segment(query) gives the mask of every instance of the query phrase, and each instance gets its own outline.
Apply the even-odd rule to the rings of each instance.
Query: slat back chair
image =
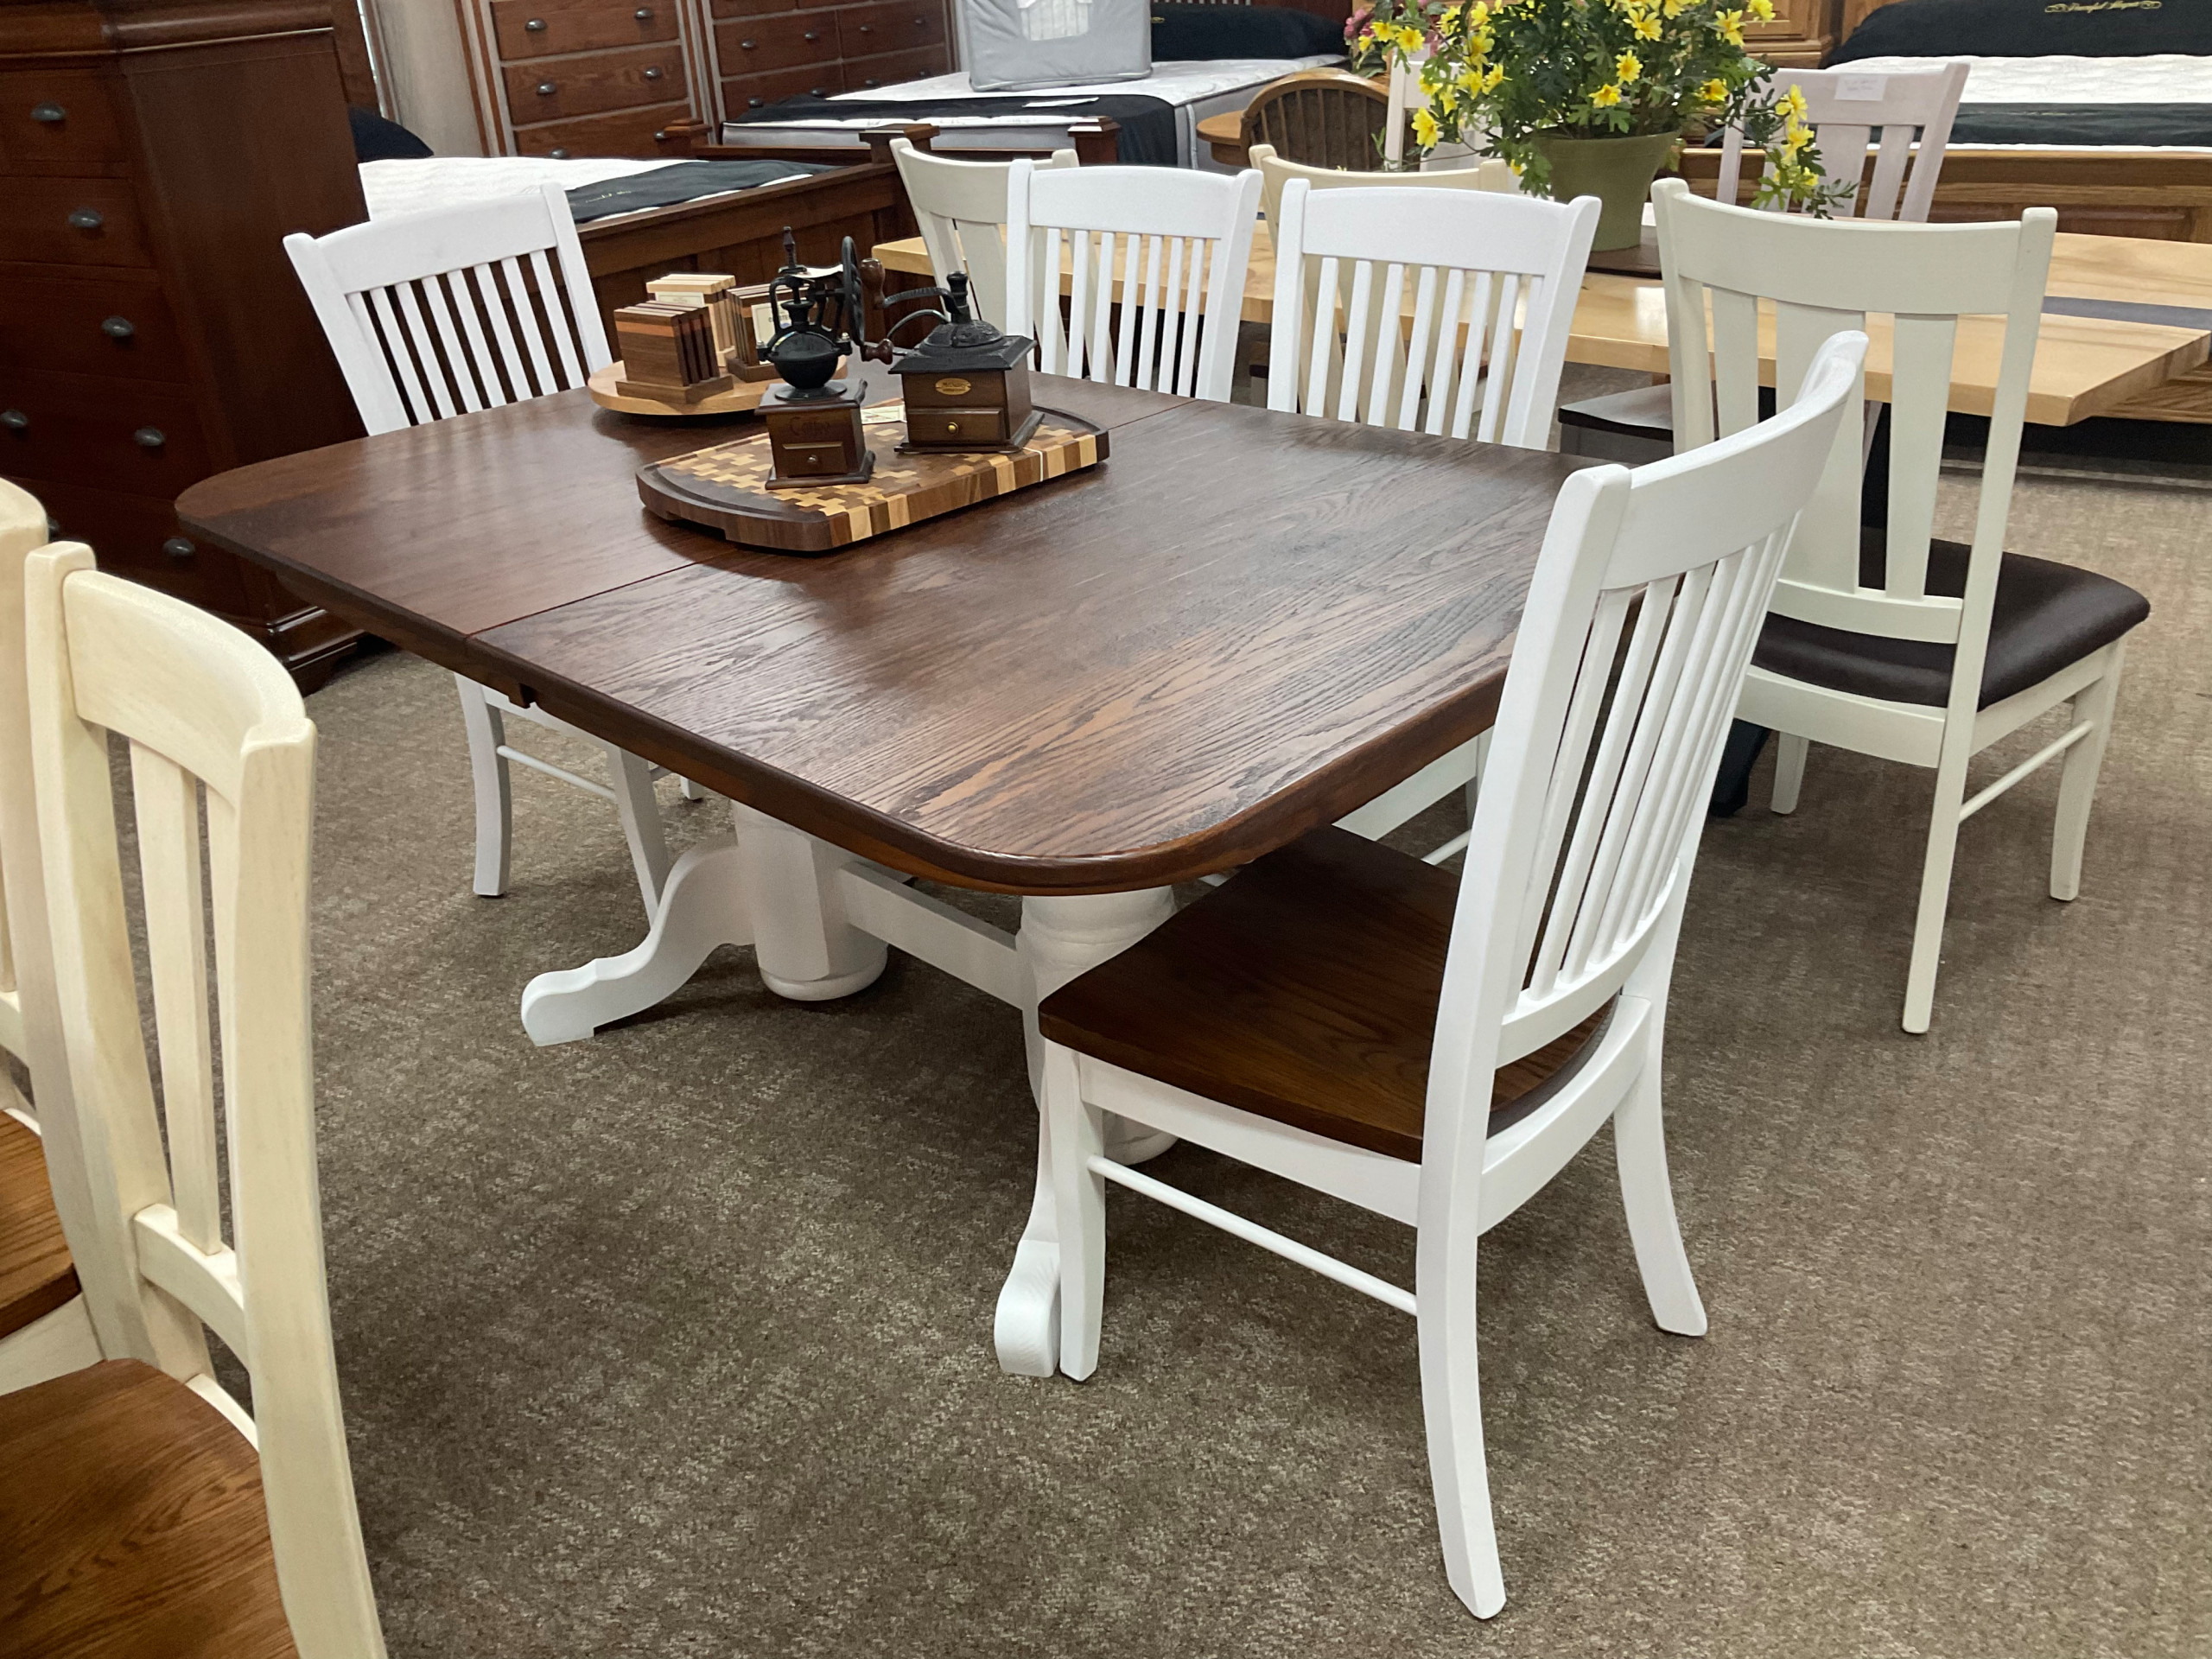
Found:
[[[965,270],[978,315],[1003,327],[1006,321],[1007,177],[1011,163],[956,160],[929,155],[903,137],[893,140],[890,146],[929,254],[936,280],[942,286],[955,270]],[[1077,151],[1063,148],[1040,165],[1047,169],[1077,167]]]
[[[549,184],[536,194],[353,226],[316,239],[296,232],[284,241],[368,430],[372,435],[584,385],[589,375],[613,361],[572,216],[559,187]],[[470,751],[476,823],[474,891],[488,898],[505,892],[512,846],[511,761],[548,774],[615,804],[648,918],[654,915],[671,865],[652,785],[661,770],[550,715],[455,675]],[[610,779],[602,785],[508,745],[504,723],[512,717],[588,739],[601,749]]]
[[[1280,219],[1281,193],[1291,178],[1304,179],[1313,189],[1392,188],[1472,190],[1500,194],[1517,194],[1519,183],[1509,163],[1491,157],[1471,168],[1430,172],[1390,174],[1380,178],[1371,174],[1305,164],[1284,158],[1270,145],[1262,143],[1250,149],[1249,162],[1262,175],[1262,210],[1272,249],[1277,245],[1274,230]]]
[[[374,1659],[384,1651],[353,1497],[324,1281],[315,1130],[308,911],[315,734],[295,685],[273,658],[223,623],[176,600],[95,569],[89,550],[65,543],[32,556],[26,575],[33,752],[60,1018],[98,1230],[109,1254],[134,1266],[127,1280],[93,1281],[137,1356],[223,1414],[259,1453],[259,1477],[283,1605],[302,1659]],[[143,1041],[110,772],[110,734],[128,741],[162,1107],[159,1112]],[[251,1417],[213,1377],[204,1331],[213,1330],[251,1376]],[[213,1023],[206,941],[212,914]],[[203,794],[208,878],[201,875]],[[220,1147],[227,1149],[227,1228]],[[214,1057],[219,1035],[220,1127]]]
[[[1663,1024],[1681,911],[1722,739],[1791,530],[1821,474],[1859,368],[1865,337],[1845,335],[1824,348],[1790,412],[1706,450],[1640,469],[1589,468],[1561,488],[1521,620],[1466,867],[1459,882],[1418,861],[1330,828],[1267,856],[1042,1003],[1043,1093],[1060,1233],[1060,1369],[1079,1379],[1098,1361],[1107,1181],[1159,1199],[1415,1316],[1433,1486],[1450,1585],[1478,1616],[1494,1615],[1505,1599],[1490,1508],[1476,1358],[1476,1239],[1531,1198],[1610,1120],[1632,1242],[1654,1319],[1667,1332],[1701,1336],[1707,1323],[1675,1224],[1660,1113]],[[1412,1293],[1107,1158],[1102,1135],[1109,1110],[1415,1227],[1415,1285]]]
[[[1261,186],[1259,174],[1249,168],[1232,176],[1157,168],[1110,167],[1042,171],[1027,159],[1017,159],[1008,175],[1009,334],[1038,336],[1041,371],[1227,402]],[[1064,341],[1052,319],[1046,300],[1060,293],[1064,269],[1071,274],[1071,317],[1078,321]]]
[[[1344,70],[1318,68],[1297,72],[1262,87],[1246,105],[1240,134],[1246,148],[1264,143],[1288,160],[1321,168],[1374,173],[1382,167],[1382,144],[1389,110],[1388,92],[1375,82]]]
[[[1268,396],[1269,408],[1535,448],[1548,447],[1568,335],[1600,204],[1592,197],[1567,204],[1480,189],[1419,188],[1396,181],[1364,188],[1316,188],[1310,179],[1286,180],[1281,206]],[[1377,837],[1478,779],[1488,740],[1478,737],[1341,821],[1344,828]],[[1438,861],[1459,850],[1464,836],[1432,849]]]
[[[1780,582],[1743,702],[1743,718],[1783,734],[1774,791],[1775,810],[1795,810],[1810,740],[1932,769],[1937,775],[1902,1022],[1909,1032],[1928,1028],[1958,824],[2040,765],[2067,754],[2050,871],[2053,898],[2075,897],[2089,808],[2109,729],[2125,634],[2149,612],[2139,594],[2090,570],[2005,554],[2004,542],[2056,223],[2051,209],[2031,209],[2018,223],[1949,226],[1839,224],[1752,212],[1693,197],[1678,180],[1655,191],[1666,282],[1675,429],[1689,449],[1756,422],[1762,335],[1771,338],[1777,385],[1786,385],[1831,334],[1862,328],[1870,313],[1891,318],[1891,435],[1886,524],[1861,531],[1859,405],[1846,412],[1846,432]],[[1995,314],[2007,320],[1970,547],[1932,535],[1958,317]],[[2074,709],[2063,735],[1968,801],[1964,793],[1974,754],[2059,704]]]
[[[72,1097],[59,1027],[33,786],[23,641],[22,581],[25,558],[48,541],[47,514],[39,502],[16,486],[0,480],[0,1045],[30,1073],[33,1100],[27,1101],[0,1071],[0,1394],[99,1361],[102,1352],[71,1246],[90,1205],[69,1106]]]
[[[1793,86],[1802,95],[1817,146],[1832,177],[1857,162],[1863,170],[1869,145],[1878,146],[1870,179],[1831,210],[1834,217],[1926,222],[1967,74],[1967,64],[1955,60],[1932,70],[1891,73],[1861,73],[1852,67],[1777,70],[1768,79],[1769,88],[1779,92]],[[1733,205],[1738,201],[1745,137],[1739,125],[1726,129],[1715,199]]]

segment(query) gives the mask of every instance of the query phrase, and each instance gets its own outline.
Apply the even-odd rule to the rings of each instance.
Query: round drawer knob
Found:
[[[819,41],[820,37],[818,31],[809,30],[804,33],[803,39],[809,42],[815,42]]]
[[[761,97],[754,96],[747,99],[747,107],[757,109],[764,106],[765,100]]]
[[[134,442],[144,448],[151,450],[162,448],[166,442],[166,435],[159,428],[146,426],[136,429],[132,435]]]
[[[863,80],[862,85],[863,90],[875,88],[880,83],[875,79],[870,78]]]
[[[104,320],[99,326],[101,332],[109,338],[118,341],[131,339],[135,334],[135,327],[126,317],[113,315]]]
[[[66,108],[60,105],[51,101],[44,101],[35,105],[30,112],[32,119],[41,124],[54,124],[62,123],[66,118]]]
[[[948,433],[956,434],[960,430],[959,423],[956,421],[947,421],[945,429]]]
[[[821,98],[826,95],[826,89],[821,86],[810,88],[809,95],[815,98]]]
[[[664,128],[664,130],[656,130],[653,135],[653,138],[656,143],[664,143],[668,141],[670,136]]]
[[[752,39],[741,39],[740,42],[741,49],[750,51],[756,49],[758,44],[756,41]]]
[[[173,560],[181,561],[192,558],[197,552],[196,543],[181,535],[165,539],[162,544],[162,551]]]
[[[546,31],[547,25],[544,20],[538,18],[531,18],[525,22],[524,27],[525,31],[536,33]]]
[[[550,159],[568,159],[570,156],[570,151],[565,148],[556,148],[546,152]]]
[[[96,209],[86,207],[73,210],[67,215],[67,221],[70,226],[81,230],[98,230],[104,226],[104,216]]]
[[[29,423],[29,416],[21,410],[10,409],[0,411],[0,426],[10,431],[20,432],[26,430]]]
[[[537,84],[535,89],[537,95],[543,97],[553,95],[557,89],[556,82],[545,81]]]
[[[632,12],[633,19],[641,22],[650,21],[653,15],[652,9],[649,7],[639,7]]]
[[[873,26],[867,24],[859,25],[859,32],[863,35],[873,33]]]
[[[662,79],[664,72],[659,67],[649,67],[643,71],[644,79],[649,81],[657,81]]]

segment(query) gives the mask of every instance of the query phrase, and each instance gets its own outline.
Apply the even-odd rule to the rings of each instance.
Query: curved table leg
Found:
[[[1060,897],[1025,896],[1018,944],[1038,1000],[1096,963],[1116,955],[1166,919],[1175,908],[1169,889],[1153,889],[1116,893]],[[1057,1370],[1058,1353],[1058,1249],[1049,1146],[1040,1113],[1038,1170],[1031,1213],[999,1298],[995,1319],[995,1347],[1002,1369],[1015,1375],[1051,1376]],[[1154,1156],[1173,1143],[1173,1137],[1109,1118],[1107,1154],[1124,1163]],[[1038,1086],[1042,1054],[1033,1001],[1025,1014],[1033,1093]]]

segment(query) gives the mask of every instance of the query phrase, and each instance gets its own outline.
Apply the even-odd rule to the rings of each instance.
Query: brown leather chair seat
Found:
[[[2087,569],[2007,552],[2002,558],[1978,707],[1987,707],[2025,690],[2121,637],[2149,616],[2148,600],[2125,584]],[[1945,645],[1865,635],[1770,614],[1753,656],[1755,666],[1827,689],[1899,702],[1939,707],[1948,702],[1954,647]],[[1930,594],[1962,597],[1970,550],[1965,544],[1939,539],[1930,543],[1926,588]],[[1860,582],[1879,586],[1885,569],[1885,531],[1872,527],[1862,531]]]

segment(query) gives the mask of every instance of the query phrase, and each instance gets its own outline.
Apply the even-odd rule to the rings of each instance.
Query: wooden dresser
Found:
[[[857,3],[814,3],[808,0],[456,0],[485,154],[683,158],[690,154],[687,122],[709,123],[791,96],[866,91],[948,71],[951,62],[950,0],[863,0]]]
[[[46,0],[0,6],[0,472],[41,499],[60,535],[90,543],[104,567],[187,599],[246,628],[310,683],[359,638],[358,631],[290,594],[264,570],[180,535],[170,503],[183,487],[213,473],[359,435],[353,404],[280,243],[289,231],[322,233],[365,219],[327,9],[317,0]]]
[[[1815,68],[1841,39],[1844,0],[1774,0],[1776,16],[1770,23],[1746,21],[1745,33],[1747,46],[1758,56],[1782,67]]]

